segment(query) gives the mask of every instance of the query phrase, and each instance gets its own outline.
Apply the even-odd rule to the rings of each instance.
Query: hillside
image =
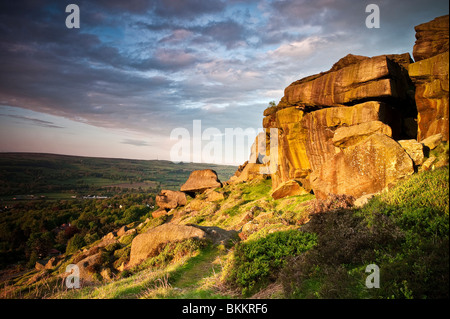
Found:
[[[37,197],[43,195],[49,198],[68,198],[72,196],[113,194],[125,189],[131,190],[140,188],[146,191],[157,193],[162,189],[178,189],[193,170],[210,168],[216,171],[222,180],[227,180],[235,171],[237,167],[208,164],[184,163],[175,164],[169,161],[98,158],[49,154],[19,153],[0,153],[0,199],[11,199],[16,196],[26,199],[28,194]]]
[[[66,253],[42,269],[24,270],[2,282],[2,298],[241,298],[245,297],[270,298],[448,298],[448,274],[449,261],[448,256],[448,187],[449,167],[442,168],[414,175],[387,192],[374,197],[363,207],[355,207],[344,197],[327,200],[316,200],[310,194],[275,200],[270,195],[270,180],[257,180],[246,183],[231,184],[215,190],[225,198],[213,201],[200,198],[190,199],[186,206],[172,210],[169,215],[155,218],[147,217],[145,221],[129,224],[125,233],[107,236],[72,253]],[[225,229],[237,231],[238,236],[222,243],[194,239],[166,244],[157,254],[138,265],[123,270],[120,266],[129,259],[133,239],[166,223],[177,225],[217,226]],[[99,251],[101,258],[90,266],[95,275],[78,289],[66,289],[64,283],[66,266],[96,255]],[[384,272],[381,289],[367,289],[364,284],[367,276],[364,268],[369,264],[377,264]]]

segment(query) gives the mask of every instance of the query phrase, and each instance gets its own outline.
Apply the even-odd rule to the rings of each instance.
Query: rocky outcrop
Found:
[[[418,142],[438,133],[442,134],[444,141],[448,141],[448,15],[416,27],[417,41],[414,50],[415,64],[408,53],[366,57],[349,54],[336,62],[330,70],[295,81],[285,89],[285,93],[278,105],[267,108],[264,112],[263,126],[268,134],[270,129],[278,129],[278,152],[277,171],[271,174],[274,196],[290,196],[291,192],[282,190],[296,184],[309,186],[319,199],[331,194],[338,195],[343,194],[357,197],[381,191],[412,172],[423,163],[426,148]],[[275,159],[271,149],[268,162],[272,165]]]
[[[156,196],[156,204],[161,208],[167,210],[169,210],[177,207],[186,205],[187,201],[186,195],[184,192],[168,190],[162,190],[159,195]]]
[[[413,53],[416,63],[410,64],[408,68],[409,74],[416,87],[415,93],[418,115],[417,119],[418,125],[418,134],[417,139],[420,141],[432,135],[441,133],[445,141],[449,141],[449,16],[446,15],[415,27],[416,33],[416,42],[414,46]]]
[[[190,226],[170,224],[163,224],[135,237],[133,240],[131,245],[130,260],[127,266],[131,267],[136,265],[148,258],[157,255],[163,247],[166,244],[170,242],[178,242],[193,238],[206,239],[206,233],[202,230],[198,228]]]
[[[417,123],[418,121],[418,134],[417,139],[420,141],[432,135],[440,133],[443,135],[445,141],[449,141],[449,51],[409,65],[409,73],[416,86],[415,96],[418,114]]]
[[[208,169],[203,170],[197,170],[192,172],[189,177],[185,184],[182,185],[180,189],[182,192],[189,193],[196,193],[203,192],[208,189],[213,188],[222,187],[222,184],[218,178],[217,174],[214,170]]]
[[[449,51],[449,15],[444,16],[438,17],[429,22],[421,24],[415,27],[416,35],[416,42],[413,49],[413,56],[416,62],[433,57],[433,56]]]
[[[376,193],[393,184],[404,177],[414,173],[413,161],[402,147],[395,141],[389,137],[383,134],[375,133],[363,141],[357,144],[344,149],[338,152],[318,169],[312,172],[310,180],[312,187],[317,198],[324,199],[330,194],[345,194],[357,198],[369,194]]]
[[[360,57],[359,59],[348,61],[348,59],[335,71],[330,71],[319,75],[306,78],[293,83],[285,89],[285,102],[293,106],[298,106],[305,109],[312,108],[336,106],[354,104],[359,101],[386,98],[398,98],[406,101],[409,83],[407,77],[404,76],[405,71],[404,66],[412,62],[408,53],[400,55],[392,56],[383,55],[371,58],[366,58]]]

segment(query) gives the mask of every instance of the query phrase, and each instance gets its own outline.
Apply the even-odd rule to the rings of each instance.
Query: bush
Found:
[[[233,285],[239,287],[242,291],[244,296],[254,291],[257,287],[267,283],[269,281],[275,279],[277,271],[285,265],[286,257],[299,255],[316,245],[316,236],[310,233],[302,232],[298,230],[291,230],[289,231],[277,232],[270,234],[266,237],[254,241],[246,242],[242,242],[236,245],[231,266],[227,273],[227,281]]]
[[[286,295],[291,297],[302,298],[360,298],[361,291],[358,287],[365,282],[361,279],[364,271],[354,274],[350,270],[373,263],[376,259],[378,250],[393,246],[403,240],[403,233],[385,216],[380,214],[374,215],[370,223],[361,216],[350,210],[340,210],[331,212],[312,215],[310,222],[301,228],[305,231],[317,234],[318,238],[318,245],[306,253],[296,258],[291,259],[281,272],[280,278]]]
[[[66,253],[70,254],[75,252],[82,248],[82,247],[86,245],[85,241],[83,236],[79,234],[75,234],[68,242],[67,244]]]

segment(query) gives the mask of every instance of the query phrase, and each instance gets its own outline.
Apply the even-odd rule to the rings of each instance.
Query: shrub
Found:
[[[82,248],[82,247],[86,245],[85,240],[84,242],[84,237],[78,233],[79,234],[76,234],[69,240],[67,244],[66,253],[70,254],[75,252]]]
[[[244,296],[254,291],[258,287],[276,278],[276,272],[284,266],[288,256],[294,256],[299,255],[311,248],[316,244],[316,236],[310,233],[302,232],[298,230],[291,230],[289,231],[277,232],[270,234],[266,237],[254,241],[246,242],[242,242],[236,245],[231,266],[227,273],[227,281],[242,290]]]

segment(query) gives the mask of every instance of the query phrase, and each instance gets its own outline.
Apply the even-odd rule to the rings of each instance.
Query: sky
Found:
[[[330,69],[333,64],[349,53],[367,56],[412,52],[415,39],[414,26],[449,13],[448,1],[435,0],[313,0],[125,0],[100,0],[96,1],[74,0],[19,0],[0,2],[0,152],[36,152],[86,156],[204,162],[238,165],[248,159],[253,138],[262,128],[263,111],[271,101],[279,102],[287,86],[298,79]],[[80,28],[66,28],[66,6],[71,3],[78,5],[80,12]],[[365,23],[368,14],[365,7],[374,3],[380,8],[380,28],[367,28]],[[225,143],[229,134],[236,136],[234,142]]]

